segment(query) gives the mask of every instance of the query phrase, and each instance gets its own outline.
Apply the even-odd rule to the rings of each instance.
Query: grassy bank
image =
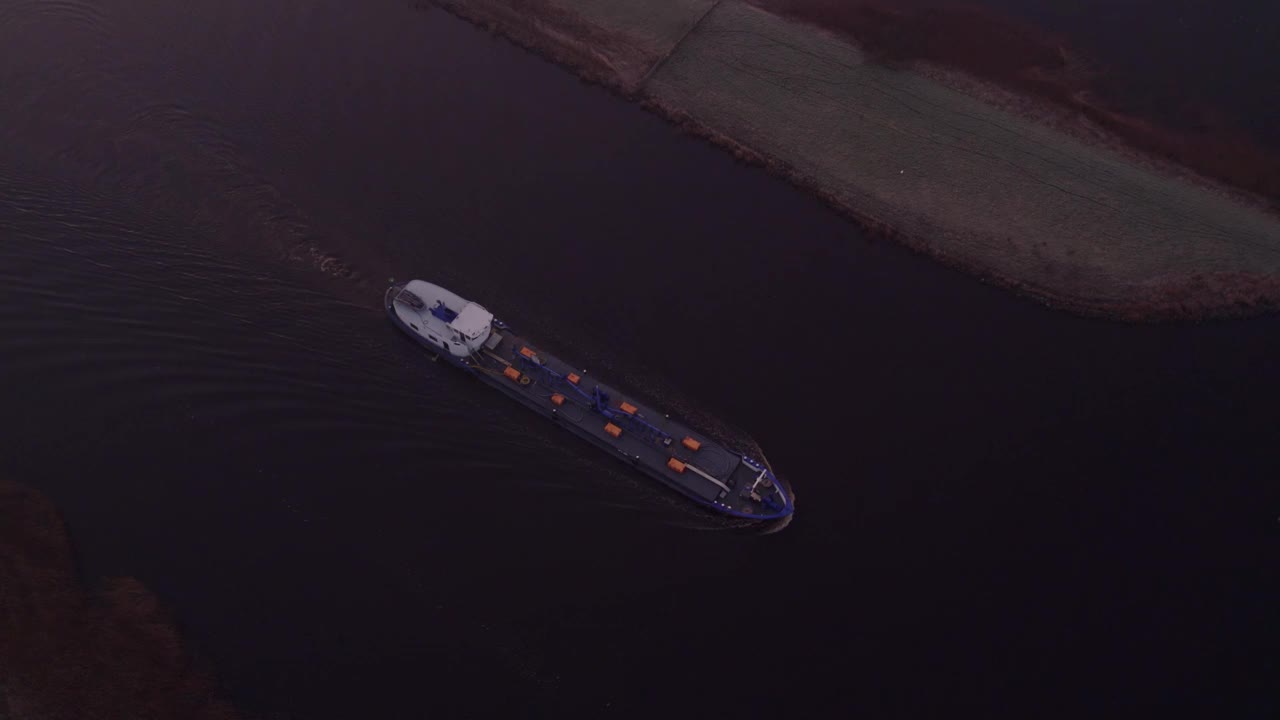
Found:
[[[877,63],[917,69],[923,63],[956,70],[1057,111],[1062,129],[1088,132],[1101,130],[1132,149],[1189,168],[1200,175],[1263,198],[1273,208],[1280,207],[1280,156],[1218,117],[1207,108],[1182,107],[1183,123],[1171,123],[1169,110],[1142,112],[1134,106],[1132,82],[1122,91],[1100,65],[1074,49],[1063,39],[1051,37],[1037,29],[968,5],[937,0],[749,0],[755,5],[848,36]]]
[[[639,97],[651,107],[746,158],[764,164],[823,197],[850,216],[929,255],[1052,304],[1081,312],[1133,319],[1242,314],[1280,305],[1280,221],[1258,206],[1102,143],[1089,142],[915,71],[879,63],[847,38],[736,0],[724,0],[705,13],[696,3],[653,3],[665,13],[610,15],[600,10],[609,3],[561,0],[543,16],[524,0],[442,0],[469,17],[481,16],[510,36],[612,86]],[[576,53],[612,58],[609,63],[574,61],[563,50],[566,34],[580,44]],[[662,38],[640,53],[636,37]],[[518,6],[527,12],[501,14],[493,9]]]

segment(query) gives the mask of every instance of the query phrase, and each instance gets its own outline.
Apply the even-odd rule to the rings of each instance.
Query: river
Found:
[[[1276,565],[1280,508],[1280,318],[1137,327],[1056,313],[860,232],[818,201],[593,85],[440,11],[406,2],[4,2],[0,15],[0,472],[43,489],[65,514],[85,577],[137,576],[170,607],[192,648],[250,717],[291,718],[620,715],[914,716],[973,711],[990,716],[1057,717],[1189,708],[1259,718],[1274,711]],[[797,514],[786,527],[755,528],[709,516],[422,353],[393,330],[379,307],[388,279],[429,278],[483,304],[562,355],[685,416],[714,418],[757,443],[797,495]]]

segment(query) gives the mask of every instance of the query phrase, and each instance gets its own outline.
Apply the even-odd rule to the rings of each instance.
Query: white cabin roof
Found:
[[[494,317],[491,313],[481,306],[473,302],[468,302],[449,325],[453,329],[468,339],[476,339],[489,330]]]

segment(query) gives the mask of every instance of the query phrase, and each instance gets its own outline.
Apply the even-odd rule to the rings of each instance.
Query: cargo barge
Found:
[[[766,463],[725,447],[705,434],[594,379],[522,337],[480,305],[426,281],[414,280],[389,286],[383,299],[391,322],[429,351],[682,495],[714,511],[736,517],[764,520],[783,518],[793,512],[793,501]]]

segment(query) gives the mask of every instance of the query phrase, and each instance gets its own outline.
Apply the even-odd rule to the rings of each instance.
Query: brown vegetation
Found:
[[[1177,127],[1152,112],[1142,115],[1117,109],[1121,104],[1104,72],[1062,41],[1037,29],[968,5],[944,0],[911,0],[891,3],[884,0],[750,0],[765,9],[844,34],[859,44],[873,59],[885,63],[922,62],[958,70],[1021,95],[1029,95],[1079,115],[1138,150],[1188,168],[1204,176],[1265,198],[1274,207],[1280,207],[1280,156],[1229,125],[1205,109],[1189,109],[1197,121]]]
[[[0,717],[15,720],[84,720],[96,718],[170,718],[188,720],[229,720],[236,716],[229,704],[217,697],[210,675],[195,668],[184,652],[177,631],[153,595],[134,579],[111,579],[97,597],[91,597],[77,581],[70,545],[63,523],[49,501],[30,489],[0,480]]]
[[[437,5],[495,34],[503,35],[519,45],[535,50],[554,62],[574,68],[583,79],[629,94],[634,92],[644,74],[658,59],[658,55],[641,47],[638,41],[620,33],[608,31],[585,20],[575,13],[547,0],[435,0]]]
[[[1280,295],[1280,276],[1238,272],[1215,272],[1155,281],[1134,295],[1127,305],[1118,309],[1118,316],[1129,321],[1194,319],[1209,316],[1248,316],[1264,311],[1276,311]]]

